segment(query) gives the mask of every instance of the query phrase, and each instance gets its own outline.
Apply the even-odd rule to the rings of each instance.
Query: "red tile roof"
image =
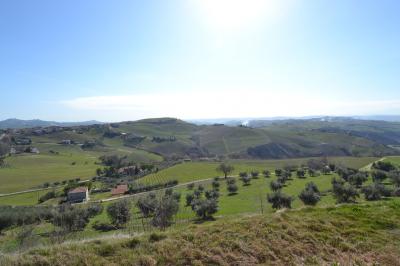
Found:
[[[122,185],[118,185],[116,188],[112,189],[111,193],[112,195],[116,195],[125,194],[128,190],[128,185],[124,184]]]
[[[89,189],[86,187],[78,187],[70,191],[68,192],[70,193],[80,193],[85,192]]]

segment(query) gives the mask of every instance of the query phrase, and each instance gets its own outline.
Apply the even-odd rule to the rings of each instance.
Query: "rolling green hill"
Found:
[[[25,129],[15,133],[5,132],[15,138],[22,137],[27,137],[32,139],[34,143],[58,143],[63,140],[71,140],[79,144],[94,143],[92,150],[107,152],[129,148],[148,152],[159,155],[165,158],[188,157],[196,158],[203,157],[228,156],[232,158],[246,158],[250,157],[268,159],[325,156],[374,156],[395,155],[400,153],[396,147],[400,142],[400,124],[380,121],[370,121],[350,119],[316,120],[317,119],[301,120],[268,121],[268,125],[255,128],[239,126],[211,125],[196,125],[172,118],[158,118],[138,121],[75,127],[54,127],[39,133],[32,129]],[[146,159],[142,157],[138,160]]]

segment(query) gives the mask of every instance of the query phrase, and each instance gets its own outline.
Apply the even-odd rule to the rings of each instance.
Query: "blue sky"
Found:
[[[35,118],[64,121],[71,121],[95,119],[105,121],[131,120],[149,117],[169,116],[187,119],[199,118],[338,115],[400,114],[400,1],[370,1],[232,0],[170,0],[122,1],[85,0],[53,1],[6,0],[0,2],[0,79],[1,105],[0,119],[12,117],[27,119]]]

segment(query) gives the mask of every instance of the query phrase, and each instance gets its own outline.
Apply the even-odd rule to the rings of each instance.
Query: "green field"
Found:
[[[75,178],[85,179],[94,176],[95,170],[99,167],[95,163],[98,157],[98,154],[90,152],[78,152],[72,149],[65,151],[56,155],[46,152],[36,155],[18,155],[6,158],[6,162],[8,166],[4,168],[0,168],[0,193],[8,193],[25,190],[37,187],[42,185],[46,182],[52,183]]]
[[[149,175],[141,179],[140,182],[152,184],[157,183],[161,183],[170,180],[178,180],[179,183],[185,183],[197,180],[211,178],[222,175],[215,170],[220,163],[213,162],[187,162],[185,163],[176,165],[154,174]],[[257,170],[261,172],[266,169],[272,170],[283,167],[286,165],[295,165],[299,166],[307,162],[311,158],[302,158],[300,159],[268,160],[233,160],[228,162],[233,165],[235,169],[232,175],[238,175],[239,172]],[[379,159],[375,157],[333,157],[328,159],[338,164],[342,164],[346,166],[358,169],[370,163]]]
[[[400,156],[388,156],[390,157],[385,157],[385,161],[388,161],[398,166],[399,168],[400,164]]]

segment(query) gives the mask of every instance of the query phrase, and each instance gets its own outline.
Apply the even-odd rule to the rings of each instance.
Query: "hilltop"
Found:
[[[95,120],[78,122],[64,122],[46,121],[38,119],[28,120],[24,120],[12,118],[10,119],[5,119],[7,120],[0,121],[0,129],[13,129],[28,128],[39,127],[60,126],[74,126],[87,125],[99,124],[103,123]]]

